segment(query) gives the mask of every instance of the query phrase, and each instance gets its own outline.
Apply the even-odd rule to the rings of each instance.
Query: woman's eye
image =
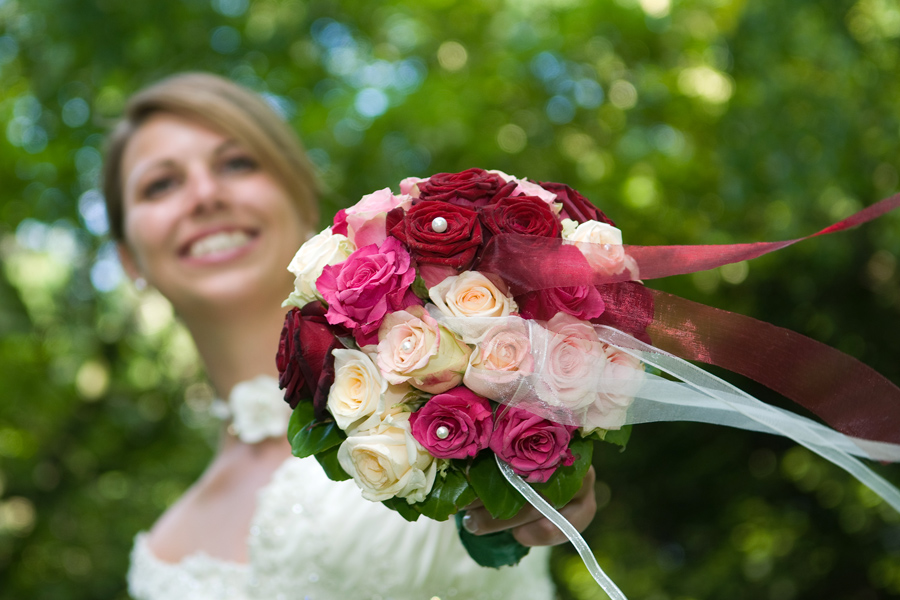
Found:
[[[223,164],[223,171],[228,172],[246,172],[255,170],[258,166],[255,160],[247,156],[234,156],[225,160]]]
[[[151,181],[144,187],[142,195],[144,198],[153,199],[160,197],[173,187],[176,183],[174,177],[162,177]]]

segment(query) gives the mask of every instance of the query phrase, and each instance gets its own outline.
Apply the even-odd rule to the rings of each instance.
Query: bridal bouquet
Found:
[[[288,431],[296,456],[315,456],[333,480],[353,478],[366,499],[383,502],[410,520],[422,515],[443,521],[478,498],[495,518],[512,518],[526,501],[501,474],[494,454],[557,507],[567,504],[579,489],[590,463],[593,441],[626,442],[625,414],[645,373],[641,361],[600,340],[591,321],[600,322],[609,301],[594,285],[552,287],[518,294],[490,265],[498,260],[517,262],[517,256],[486,252],[495,236],[512,237],[528,242],[546,237],[566,247],[567,255],[598,274],[636,279],[636,267],[623,250],[621,233],[606,216],[566,185],[525,181],[499,172],[472,169],[459,173],[403,180],[399,195],[386,188],[366,196],[353,207],[339,212],[333,225],[301,246],[289,268],[297,276],[278,354],[281,387],[294,410]],[[470,552],[494,566],[492,559],[470,546]],[[466,546],[479,545],[473,535]]]
[[[355,206],[338,212],[332,226],[304,243],[288,267],[296,277],[277,357],[281,386],[293,410],[288,433],[296,457],[315,456],[331,479],[354,479],[365,499],[380,501],[412,521],[422,515],[444,521],[478,499],[495,518],[510,518],[528,501],[567,533],[595,579],[613,599],[626,598],[601,570],[576,530],[552,508],[566,504],[581,487],[596,442],[627,443],[631,424],[655,421],[692,420],[787,436],[845,469],[900,512],[900,492],[855,457],[900,463],[900,388],[859,361],[800,334],[645,287],[641,281],[704,270],[757,257],[802,240],[710,246],[627,246],[613,222],[571,187],[556,183],[537,183],[495,171],[473,170],[402,180],[398,195],[386,188],[363,197]],[[694,365],[700,361],[745,375],[805,407],[830,426],[768,405]],[[461,539],[475,560],[489,567],[515,563],[527,552],[509,533],[477,537],[460,530]],[[861,225],[900,206],[898,193],[812,235],[822,235]]]

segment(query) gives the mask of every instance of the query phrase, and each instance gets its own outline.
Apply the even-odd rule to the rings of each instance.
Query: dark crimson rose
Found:
[[[466,269],[471,266],[477,250],[482,242],[482,229],[476,211],[443,202],[426,201],[413,206],[404,214],[401,209],[392,211],[388,216],[387,221],[388,232],[406,245],[417,262],[449,266],[458,269]],[[401,220],[394,224],[398,216]]]
[[[535,196],[517,196],[500,199],[494,204],[481,209],[482,221],[489,230],[495,234],[510,233],[548,237],[560,237],[561,227],[559,218],[555,215],[547,202]]]
[[[420,200],[434,200],[447,202],[469,208],[478,208],[489,204],[497,195],[500,191],[510,186],[499,176],[488,172],[482,169],[473,168],[457,173],[439,173],[432,176],[426,181],[418,184]],[[511,193],[516,184],[512,181],[512,186],[504,195]]]
[[[549,182],[540,182],[539,185],[543,188],[557,194],[557,201],[562,203],[563,207],[560,216],[563,219],[567,218],[582,223],[591,220],[606,223],[610,225],[615,226],[614,222],[610,219],[600,210],[578,192],[572,188],[564,184]]]
[[[410,416],[410,423],[412,435],[433,457],[446,459],[474,457],[479,451],[488,447],[493,427],[493,417],[491,405],[487,399],[479,396],[464,386],[459,386],[444,393],[433,396],[424,406]]]
[[[590,320],[598,317],[605,311],[605,304],[602,296],[594,286],[572,286],[543,289],[531,292],[515,298],[521,316],[528,319],[535,319],[545,321],[549,320],[558,313],[563,312],[583,320]]]
[[[340,332],[328,324],[325,318],[326,309],[319,301],[306,304],[302,309],[294,308],[287,313],[279,344],[276,362],[279,372],[279,387],[285,390],[285,400],[294,409],[301,401],[312,400],[318,417],[327,417],[325,407],[329,390],[334,380],[334,360],[332,349],[343,347],[335,335]]]
[[[569,447],[572,432],[578,427],[562,425],[543,418],[523,409],[512,408],[501,412],[496,420],[489,446],[500,459],[508,463],[516,473],[530,483],[545,483],[561,465],[568,466],[574,463],[574,457]]]

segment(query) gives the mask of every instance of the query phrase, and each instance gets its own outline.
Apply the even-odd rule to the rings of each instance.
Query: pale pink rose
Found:
[[[498,176],[508,183],[514,181],[517,183],[517,187],[512,191],[511,196],[535,196],[543,200],[549,204],[553,204],[557,200],[557,195],[535,183],[509,175],[499,170],[489,170],[488,172]]]
[[[549,342],[542,380],[549,387],[550,397],[546,399],[552,403],[557,403],[573,411],[585,408],[596,400],[598,385],[607,361],[603,346],[591,324],[564,313],[559,313],[546,323],[546,328],[555,334]]]
[[[645,380],[644,364],[638,359],[610,345],[603,345],[607,361],[600,384],[596,401],[591,405],[586,413],[584,423],[584,431],[589,432],[597,428],[608,429],[618,429],[625,424],[627,411]]]
[[[469,364],[463,379],[464,384],[477,393],[493,399],[512,393],[515,389],[510,389],[522,377],[531,374],[534,364],[528,330],[523,319],[505,319],[506,324],[490,329],[470,356]]]
[[[403,193],[399,196],[394,196],[388,187],[365,196],[355,205],[345,210],[346,221],[348,229],[347,236],[359,247],[374,244],[380,245],[387,237],[385,225],[387,213],[398,206],[407,209],[411,206],[412,197]]]
[[[422,183],[427,182],[430,178],[407,177],[400,182],[400,188],[401,194],[405,194],[410,196],[413,198],[418,198],[420,194],[418,185]]]
[[[385,318],[379,330],[377,365],[386,379],[393,384],[408,382],[418,389],[435,394],[447,391],[460,383],[471,352],[470,348],[458,339],[448,330],[440,325],[420,306],[413,306],[408,309],[390,314]]]
[[[490,280],[482,274],[476,271],[466,271],[458,276],[448,277],[435,286],[429,289],[429,297],[443,314],[453,317],[504,317],[517,310],[517,306],[513,299],[507,296]]]

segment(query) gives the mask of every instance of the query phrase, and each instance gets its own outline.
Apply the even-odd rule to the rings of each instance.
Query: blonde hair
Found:
[[[124,239],[124,216],[122,158],[129,141],[146,120],[154,114],[167,113],[197,121],[243,144],[284,188],[296,202],[301,218],[312,228],[316,227],[318,218],[317,198],[319,189],[313,168],[298,138],[261,96],[224,78],[209,73],[183,73],[162,80],[134,94],[126,105],[123,117],[107,140],[103,178],[104,194],[112,238],[120,241]]]

